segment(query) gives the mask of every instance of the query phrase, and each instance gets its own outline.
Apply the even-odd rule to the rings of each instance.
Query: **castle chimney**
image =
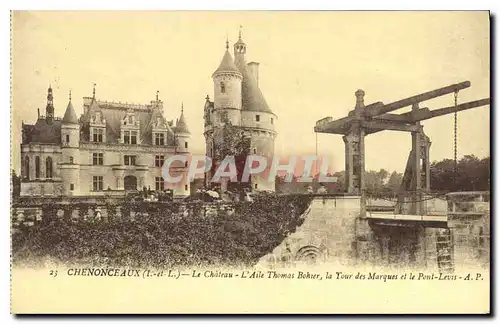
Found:
[[[247,64],[247,66],[249,71],[254,77],[257,83],[257,87],[258,86],[259,80],[259,63],[257,62],[251,62]]]

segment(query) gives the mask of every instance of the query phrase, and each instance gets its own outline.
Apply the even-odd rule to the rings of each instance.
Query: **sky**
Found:
[[[12,167],[19,171],[21,123],[36,123],[37,107],[44,115],[48,85],[53,85],[55,115],[62,117],[68,102],[68,91],[72,91],[73,104],[78,115],[82,114],[83,96],[92,96],[92,85],[96,83],[96,98],[103,100],[145,104],[154,99],[157,91],[164,104],[165,117],[170,120],[178,118],[182,103],[192,138],[192,153],[204,154],[203,110],[206,94],[213,98],[212,72],[217,68],[224,53],[226,37],[232,43],[236,42],[240,25],[247,48],[247,60],[260,62],[259,85],[269,106],[278,117],[275,150],[279,156],[314,154],[316,149],[316,135],[313,130],[316,121],[325,117],[341,118],[354,108],[356,89],[365,90],[365,104],[381,101],[387,104],[420,93],[468,80],[472,87],[459,92],[458,103],[490,97],[490,52],[489,17],[487,12],[294,12],[262,11],[234,12],[138,11],[104,12],[24,11],[14,13],[12,19]],[[403,172],[411,145],[410,133],[386,131],[366,137],[366,169]],[[458,113],[458,156],[473,154],[481,158],[490,155],[490,106],[486,106]],[[431,161],[453,157],[453,114],[422,122],[431,143]],[[327,156],[334,171],[344,170],[344,144],[341,135],[317,134],[318,155]],[[453,93],[424,103],[420,106],[434,109],[453,105]],[[392,113],[403,113],[410,109],[406,108]]]

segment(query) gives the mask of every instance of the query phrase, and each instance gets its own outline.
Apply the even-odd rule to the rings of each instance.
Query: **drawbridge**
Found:
[[[455,176],[457,172],[457,112],[490,105],[489,98],[458,104],[457,99],[459,91],[470,87],[470,81],[465,81],[403,99],[387,104],[376,102],[365,106],[364,101],[365,91],[359,90],[355,91],[356,103],[354,109],[350,111],[347,116],[336,120],[330,117],[324,118],[316,122],[314,129],[316,133],[336,134],[342,135],[345,146],[345,190],[348,194],[360,196],[360,218],[367,220],[370,227],[381,230],[386,240],[396,225],[401,228],[401,233],[406,232],[402,227],[413,229],[413,233],[430,228],[436,228],[435,243],[436,261],[441,272],[454,272],[454,232],[452,228],[466,227],[466,232],[470,232],[471,224],[484,222],[485,215],[489,215],[489,193],[454,193],[441,196],[431,194],[430,173],[430,139],[424,132],[421,122],[444,115],[455,114],[455,140],[454,144]],[[392,208],[382,208],[367,204],[367,193],[365,185],[365,136],[388,130],[411,133],[412,143],[397,200]],[[419,106],[422,102],[445,95],[454,93],[454,105],[434,110]],[[489,228],[489,217],[486,225],[481,227],[481,233],[473,236],[472,241],[489,240],[489,233],[482,228]],[[411,105],[411,112],[396,114],[391,112]],[[478,208],[487,204],[487,210]],[[445,202],[439,209],[439,202]],[[476,245],[485,246],[484,242]]]
[[[361,218],[372,219],[375,223],[399,226],[412,226],[447,227],[462,216],[467,217],[474,217],[474,211],[469,211],[468,214],[438,211],[429,208],[430,202],[436,199],[444,200],[449,199],[444,195],[437,197],[431,193],[430,178],[430,138],[424,133],[422,121],[450,114],[455,114],[455,124],[457,112],[490,105],[490,97],[474,101],[458,104],[457,99],[459,91],[470,87],[470,81],[465,81],[403,99],[387,104],[377,102],[365,105],[364,100],[365,93],[362,89],[355,92],[356,102],[354,109],[350,111],[347,116],[336,120],[328,116],[316,122],[314,129],[316,133],[336,134],[342,135],[345,146],[345,191],[349,194],[360,195]],[[367,193],[365,189],[365,137],[386,130],[406,132],[411,134],[412,142],[397,202],[392,210],[379,211],[367,205]],[[431,110],[426,107],[420,107],[421,103],[450,93],[454,94],[455,101],[453,106]],[[391,112],[410,106],[412,111],[400,114],[396,114]],[[455,142],[455,171],[456,169],[456,140]]]

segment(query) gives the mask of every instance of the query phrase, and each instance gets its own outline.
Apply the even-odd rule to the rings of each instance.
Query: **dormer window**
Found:
[[[155,145],[165,145],[165,134],[163,133],[155,133]]]
[[[137,144],[137,131],[124,131],[124,143],[127,144]]]
[[[225,89],[226,90],[224,82],[221,82],[220,85],[221,93],[225,93]]]
[[[93,142],[103,142],[103,136],[104,130],[101,128],[94,128],[93,131]]]
[[[134,114],[134,110],[129,110],[126,115],[122,118],[121,122],[122,126],[120,132],[121,130],[121,143],[134,145],[136,144],[140,144],[139,132],[140,128],[140,122]]]
[[[90,124],[90,130],[89,134],[90,138],[89,141],[96,143],[101,143],[106,142],[106,120],[103,115],[101,111],[97,111],[92,114],[92,116]]]
[[[274,119],[272,118],[269,120],[271,121],[271,125],[275,124],[274,123]]]

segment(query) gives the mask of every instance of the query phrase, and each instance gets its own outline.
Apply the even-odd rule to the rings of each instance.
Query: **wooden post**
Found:
[[[360,217],[365,219],[366,215],[366,202],[365,179],[365,146],[364,144],[365,132],[364,128],[360,127],[359,132],[359,156],[358,154],[359,160],[359,188],[361,196],[360,201]]]
[[[352,179],[353,169],[352,146],[351,141],[348,135],[343,136],[343,138],[345,145],[345,182],[344,187],[345,185],[345,191],[350,194],[353,193],[353,188]]]
[[[412,132],[412,149],[414,153],[413,158],[414,156],[413,165],[413,171],[414,169],[412,182],[413,183],[412,194],[412,213],[416,215],[420,215],[421,211],[421,205],[420,200],[421,192],[421,162],[420,131]],[[418,111],[418,104],[412,104],[412,111]],[[414,124],[420,127],[420,121]]]
[[[426,176],[425,181],[425,190],[429,193],[431,189],[430,186],[430,147],[431,143],[429,138],[427,136],[423,136],[425,137],[425,172],[426,170],[425,175]]]
[[[355,131],[357,139],[356,138],[357,145],[356,150],[357,155],[354,155],[358,162],[355,162],[358,166],[357,178],[360,197],[360,217],[365,219],[366,215],[366,204],[365,179],[365,146],[364,144],[365,130],[361,122],[358,122]],[[355,112],[354,116],[360,118],[364,115],[365,111],[364,97],[365,93],[363,90],[360,89],[355,92],[356,99]]]

